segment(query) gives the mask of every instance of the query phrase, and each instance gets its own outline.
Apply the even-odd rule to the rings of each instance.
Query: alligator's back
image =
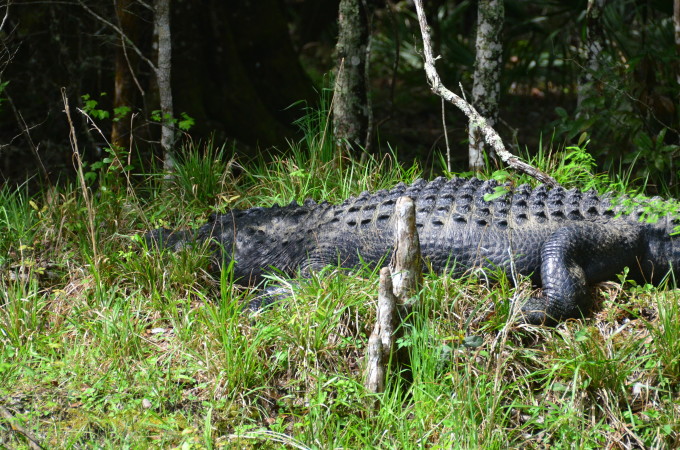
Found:
[[[430,182],[420,180],[409,186],[400,184],[389,191],[366,192],[339,205],[308,203],[304,205],[240,211],[216,218],[229,223],[220,226],[228,236],[236,233],[235,257],[239,275],[256,279],[270,266],[290,273],[297,269],[318,268],[331,264],[353,267],[362,261],[377,262],[389,256],[393,245],[394,205],[400,196],[409,196],[415,200],[418,228],[423,256],[435,271],[441,271],[448,267],[462,270],[477,266],[509,268],[511,261],[518,273],[539,275],[540,269],[540,251],[545,240],[558,228],[570,222],[591,222],[603,224],[628,220],[615,219],[608,200],[599,198],[595,191],[581,192],[577,190],[549,189],[544,186],[532,189],[526,184],[512,189],[511,184],[501,185],[495,181],[439,178]]]

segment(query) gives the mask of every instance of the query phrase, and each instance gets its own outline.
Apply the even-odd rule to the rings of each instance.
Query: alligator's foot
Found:
[[[553,326],[567,319],[582,318],[584,314],[582,309],[578,305],[579,303],[567,298],[552,298],[548,296],[530,297],[526,303],[522,306],[520,319],[522,322],[534,325]],[[581,303],[586,310],[589,310],[588,303],[582,299]]]
[[[542,298],[533,297],[528,300],[527,305],[522,307],[519,320],[522,323],[537,325],[548,326],[553,327],[559,323],[559,319],[553,317],[548,314],[545,309],[537,308],[536,304],[541,302]],[[530,304],[530,308],[526,306]]]

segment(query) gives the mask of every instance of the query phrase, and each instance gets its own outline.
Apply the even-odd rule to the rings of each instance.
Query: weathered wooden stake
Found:
[[[374,393],[383,392],[387,367],[394,343],[394,329],[396,316],[396,298],[392,291],[391,270],[386,267],[381,269],[380,276],[376,322],[368,342],[366,357],[367,364],[365,385],[368,391]]]
[[[395,229],[395,248],[391,263],[393,290],[398,302],[398,306],[401,314],[407,313],[411,310],[422,283],[422,268],[420,246],[416,225],[414,201],[408,197],[402,197],[397,200],[395,207],[396,220]]]
[[[407,352],[396,353],[395,343],[404,328],[399,327],[399,323],[408,317],[417,299],[422,281],[422,267],[419,240],[416,227],[414,202],[411,198],[403,197],[398,199],[395,208],[396,219],[395,228],[395,247],[390,268],[381,268],[376,322],[369,340],[366,355],[366,388],[369,392],[378,393],[384,391],[386,373],[390,361],[403,365],[407,363]]]

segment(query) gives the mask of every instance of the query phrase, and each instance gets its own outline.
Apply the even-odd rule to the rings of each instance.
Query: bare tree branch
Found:
[[[115,24],[109,21],[100,15],[90,8],[81,0],[77,1],[81,7],[91,15],[101,22],[109,27],[121,37],[121,39],[128,43],[129,45],[141,59],[147,63],[152,70],[156,73],[158,72],[158,68],[150,59],[145,56],[141,50],[133,43],[128,41],[126,36],[122,29]]]
[[[16,420],[12,414],[4,407],[0,405],[0,415],[8,422],[11,429],[16,432],[22,435],[27,439],[28,445],[32,450],[40,450],[43,448],[40,444],[38,440],[27,430],[18,424],[17,425]]]
[[[49,182],[49,176],[46,168],[43,163],[38,151],[38,145],[35,144],[30,133],[30,130],[35,127],[29,127],[20,111],[16,107],[10,95],[5,90],[4,94],[14,114],[16,120],[37,162],[44,182]]]
[[[9,8],[11,4],[11,0],[7,0],[5,6],[5,13],[3,18],[1,22],[0,23],[0,31],[2,31],[7,20],[9,15]]]
[[[426,19],[421,0],[414,0],[423,39],[424,66],[427,78],[433,92],[459,108],[470,120],[471,125],[479,128],[485,140],[495,151],[504,162],[515,169],[528,174],[543,183],[554,187],[559,185],[552,177],[522,161],[516,156],[507,151],[499,135],[476,110],[474,107],[445,87],[436,71],[435,64],[436,59],[433,54],[430,31]]]

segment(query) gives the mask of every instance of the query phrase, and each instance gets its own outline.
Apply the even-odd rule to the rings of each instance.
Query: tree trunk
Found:
[[[173,5],[173,98],[175,110],[185,112],[196,121],[191,130],[191,136],[218,140],[233,138],[246,145],[238,145],[241,152],[274,146],[285,149],[287,139],[300,139],[291,124],[302,115],[302,106],[314,106],[318,97],[300,63],[291,41],[285,14],[277,0],[260,0],[256,2],[229,2],[214,0],[198,3],[193,0],[174,0]],[[302,100],[300,107],[290,106]],[[270,13],[262,15],[262,9]]]
[[[581,73],[578,80],[577,91],[577,110],[576,117],[588,119],[595,113],[592,103],[587,100],[600,96],[599,95],[596,84],[598,74],[602,69],[602,59],[605,39],[603,32],[602,14],[607,0],[588,0],[586,15],[585,33],[582,34],[581,54],[582,60],[582,64]]]
[[[120,37],[120,46],[116,48],[115,59],[114,94],[113,103],[114,111],[124,108],[133,108],[136,103],[136,94],[133,71],[135,69],[138,58],[134,51],[128,50],[128,41],[135,45],[137,41],[139,25],[139,16],[131,11],[132,6],[136,0],[115,0],[115,10],[119,26],[126,37]],[[113,118],[111,134],[111,143],[114,148],[128,148],[130,133],[130,123],[129,116]]]
[[[502,44],[501,40],[504,17],[504,5],[503,0],[480,0],[478,8],[478,23],[476,41],[476,55],[472,96],[472,103],[479,113],[486,118],[489,126],[494,127],[498,119],[498,106],[500,94],[500,81],[502,58]],[[469,170],[477,172],[482,171],[484,164],[483,154],[485,147],[485,141],[480,129],[477,125],[471,122],[469,128]]]
[[[676,56],[680,59],[680,0],[674,0],[674,16],[673,14],[674,30],[675,40]],[[680,83],[680,71],[676,71],[676,80],[679,85]]]
[[[171,173],[174,169],[174,156],[173,149],[175,137],[174,132],[173,103],[171,84],[171,47],[170,12],[170,0],[154,0],[154,26],[158,42],[158,48],[156,69],[156,73],[159,95],[161,114],[161,146],[163,151],[164,165],[164,170]]]
[[[368,140],[368,118],[369,118],[366,75],[368,38],[369,39],[367,10],[364,0],[340,0],[338,24],[339,28],[336,52],[336,69],[335,92],[333,103],[333,123],[335,138],[338,145],[356,151],[366,147]]]

